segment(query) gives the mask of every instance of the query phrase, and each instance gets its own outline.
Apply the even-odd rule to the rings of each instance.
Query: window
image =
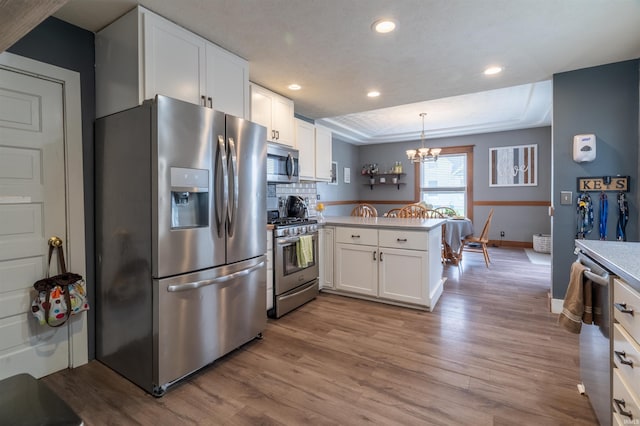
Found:
[[[419,200],[435,207],[450,207],[454,209],[457,215],[471,217],[473,200],[471,179],[473,155],[472,147],[445,148],[436,162],[429,162],[419,163],[420,189]]]

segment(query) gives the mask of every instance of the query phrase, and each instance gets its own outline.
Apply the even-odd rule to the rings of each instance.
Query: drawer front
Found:
[[[385,247],[405,249],[427,251],[428,249],[428,232],[411,231],[389,230],[383,230],[385,229],[379,231],[379,246]]]
[[[613,368],[613,392],[612,403],[613,411],[618,417],[624,421],[630,422],[640,418],[640,409],[638,405],[637,397],[632,393],[617,368]]]
[[[619,323],[623,325],[626,331],[636,341],[640,342],[640,295],[628,285],[621,280],[616,278],[614,281],[613,307],[614,317]]]
[[[640,347],[636,341],[628,334],[620,324],[614,324],[613,361],[619,372],[625,381],[636,395],[640,395]]]
[[[378,229],[372,229],[352,227],[336,227],[336,242],[339,243],[353,244],[377,246],[378,244]]]

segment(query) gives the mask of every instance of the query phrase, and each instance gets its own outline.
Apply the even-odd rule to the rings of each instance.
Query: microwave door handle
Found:
[[[292,177],[294,173],[294,165],[293,158],[291,154],[288,154],[287,159],[286,172],[289,179],[289,181]]]
[[[216,174],[215,197],[216,204],[215,208],[217,231],[220,238],[224,236],[224,218],[227,209],[228,191],[228,176],[226,150],[225,147],[223,135],[218,135],[218,141],[216,157]],[[222,167],[222,174],[219,173],[219,167]],[[218,179],[219,175],[222,179],[222,183]]]
[[[233,198],[231,203],[228,203],[227,207],[228,227],[229,237],[233,236],[238,210],[239,187],[238,180],[238,166],[236,146],[233,138],[228,138],[229,146],[229,150],[228,163],[229,161],[228,171],[231,172],[232,185],[231,189]]]

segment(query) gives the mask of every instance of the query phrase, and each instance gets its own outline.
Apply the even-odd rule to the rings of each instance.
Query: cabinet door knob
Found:
[[[210,97],[207,98],[208,102],[208,107],[211,108],[212,108],[212,98]]]
[[[383,260],[383,252],[380,252],[379,257],[380,262],[384,261]]]
[[[625,411],[626,405],[626,403],[624,399],[618,399],[614,398],[613,400],[619,413],[620,414],[627,417],[632,418],[633,418],[633,413],[630,411]]]
[[[205,106],[206,108],[206,99],[205,95],[203,95],[201,96],[202,106]]]
[[[377,260],[376,257],[376,251],[373,251],[373,260],[376,261]]]
[[[632,316],[634,316],[634,310],[632,309],[627,309],[627,304],[625,303],[614,303],[615,308],[621,312],[624,313],[629,314]]]
[[[633,361],[630,360],[626,358],[626,352],[624,351],[614,351],[615,354],[618,358],[621,364],[627,365],[633,368]]]

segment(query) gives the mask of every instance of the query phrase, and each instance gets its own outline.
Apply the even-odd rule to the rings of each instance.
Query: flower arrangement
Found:
[[[372,164],[368,164],[364,165],[361,171],[362,176],[363,175],[369,175],[370,179],[371,178],[378,174],[378,165],[375,163]]]

